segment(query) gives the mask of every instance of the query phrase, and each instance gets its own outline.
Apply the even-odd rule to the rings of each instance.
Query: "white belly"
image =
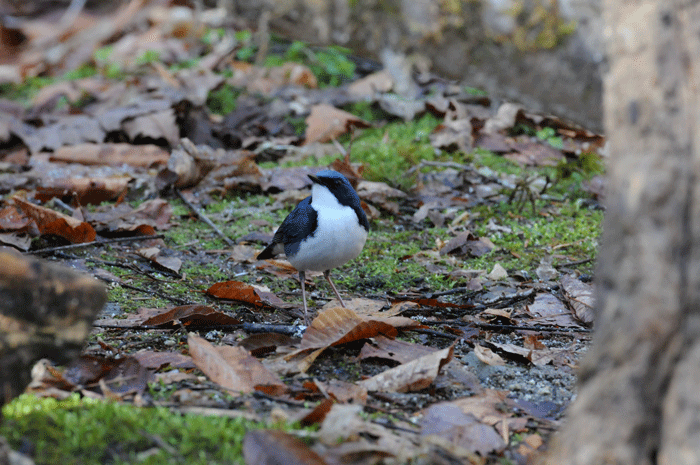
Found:
[[[317,230],[314,236],[310,237],[302,242],[298,251],[295,255],[286,257],[296,269],[302,271],[324,271],[338,267],[355,258],[361,253],[367,237],[367,232],[359,223],[356,215],[350,207],[340,207],[342,208],[324,209],[318,215],[318,223]]]

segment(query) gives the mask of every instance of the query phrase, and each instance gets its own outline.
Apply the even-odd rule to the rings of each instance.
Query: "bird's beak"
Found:
[[[306,175],[313,181],[311,182],[318,184],[322,184],[322,183],[319,179],[319,178],[314,175],[308,174],[310,175]]]

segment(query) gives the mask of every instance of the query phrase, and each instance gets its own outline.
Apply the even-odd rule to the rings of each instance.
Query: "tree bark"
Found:
[[[546,464],[658,464],[679,465],[700,463],[700,190],[697,185],[700,172],[700,98],[700,0],[604,0],[609,69],[604,81],[605,124],[610,148],[609,191],[598,273],[600,321],[593,344],[581,366],[578,397],[569,410],[567,423],[553,442]]]

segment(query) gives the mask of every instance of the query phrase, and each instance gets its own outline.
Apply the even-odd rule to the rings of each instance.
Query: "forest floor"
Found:
[[[0,244],[90,273],[108,285],[108,299],[80,359],[68,367],[50,367],[35,379],[27,392],[4,407],[0,430],[12,447],[38,463],[259,463],[276,458],[285,463],[418,463],[523,464],[543,451],[575,394],[575,368],[588,347],[593,320],[593,273],[602,219],[603,137],[552,116],[535,114],[515,104],[495,101],[477,89],[414,70],[409,62],[389,70],[337,48],[321,49],[219,24],[215,16],[196,17],[192,9],[152,7],[117,11],[119,30],[113,19],[83,13],[67,30],[48,16],[22,22],[2,46],[14,48],[0,69]],[[331,273],[348,309],[341,308],[320,274],[306,274],[312,324],[305,327],[297,272],[284,260],[259,261],[255,258],[296,203],[310,194],[308,174],[330,167],[346,175],[355,186],[370,221],[370,235],[361,256]]]

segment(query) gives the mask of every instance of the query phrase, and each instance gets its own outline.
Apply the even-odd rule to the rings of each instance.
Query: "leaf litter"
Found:
[[[30,390],[57,398],[75,390],[85,396],[149,405],[163,403],[153,395],[167,383],[168,403],[228,410],[227,395],[263,420],[274,412],[287,420],[320,425],[311,446],[277,430],[250,432],[243,442],[247,463],[281,460],[287,463],[351,462],[359,457],[398,462],[448,456],[465,463],[497,463],[504,458],[522,463],[543,445],[573,395],[574,369],[588,342],[588,332],[595,319],[592,287],[572,257],[568,274],[561,269],[568,243],[525,244],[543,251],[531,273],[497,261],[469,263],[503,253],[497,239],[514,234],[513,221],[530,222],[517,210],[489,218],[487,227],[477,230],[479,215],[470,211],[506,203],[530,204],[539,216],[557,218],[562,197],[548,192],[553,181],[534,168],[578,169],[588,153],[598,153],[604,138],[552,116],[536,114],[509,102],[497,104],[436,76],[423,79],[398,55],[385,57],[386,69],[354,77],[343,85],[323,87],[310,67],[291,61],[265,68],[235,58],[243,47],[225,27],[218,43],[206,47],[196,13],[176,20],[175,8],[133,2],[117,10],[113,19],[81,17],[85,25],[60,32],[35,18],[19,26],[27,40],[0,74],[3,84],[94,66],[90,77],[52,82],[20,105],[1,96],[0,133],[0,243],[67,262],[113,284],[112,297],[82,357],[70,367],[40,366]],[[278,217],[308,194],[308,175],[329,166],[350,178],[374,224],[398,234],[409,231],[417,245],[380,274],[360,276],[344,309],[331,300],[318,310],[309,328],[301,328],[298,300],[295,272],[285,261],[258,262],[253,258],[272,233]],[[426,139],[440,159],[412,159],[397,179],[368,178],[375,165],[355,159],[354,144],[366,134],[400,118],[410,123],[425,114],[439,120]],[[519,164],[519,172],[499,171],[463,155],[482,151]],[[428,278],[387,290],[384,284],[416,264]],[[240,198],[240,209],[206,210],[222,198]],[[227,238],[228,225],[247,220],[249,233]],[[594,206],[603,192],[599,181],[584,185]],[[382,116],[374,122],[351,111],[363,104]],[[325,301],[311,272],[306,283],[314,301]],[[196,46],[187,48],[175,24],[184,25]],[[433,287],[437,277],[454,283],[445,291]],[[382,237],[387,248],[408,240]],[[271,202],[254,204],[252,194],[264,194]],[[389,260],[375,252],[365,262]],[[199,63],[189,68],[174,65],[193,59]],[[139,63],[151,50],[159,59]],[[221,96],[220,106],[210,105],[213,95]],[[46,43],[57,47],[49,58]],[[391,143],[387,130],[380,143]]]

